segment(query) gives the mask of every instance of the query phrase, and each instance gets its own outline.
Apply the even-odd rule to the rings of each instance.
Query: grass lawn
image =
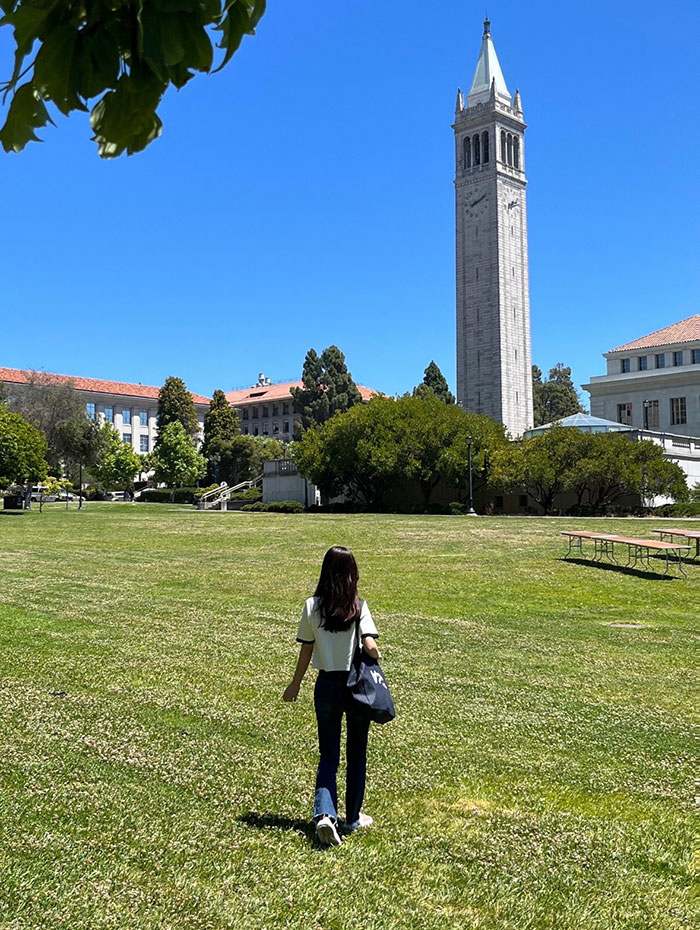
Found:
[[[687,581],[563,561],[562,529],[605,526],[606,531],[645,536],[660,522],[388,516],[295,516],[201,512],[162,505],[88,504],[83,514],[50,504],[43,514],[0,515],[0,923],[2,930],[99,930],[113,928],[354,930],[358,928],[493,928],[497,930],[672,930],[691,927],[697,917],[692,892],[693,651],[697,641],[700,564],[687,565]],[[387,728],[372,727],[366,810],[378,824],[331,850],[315,849],[308,826],[316,761],[311,673],[295,706],[280,701],[297,659],[296,628],[304,598],[314,589],[323,552],[336,541],[356,551],[362,590],[374,614],[399,716]]]

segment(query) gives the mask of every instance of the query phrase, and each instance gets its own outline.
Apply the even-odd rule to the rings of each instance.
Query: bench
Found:
[[[665,528],[661,529],[655,529],[651,532],[659,534],[662,540],[666,535],[670,537],[679,536],[686,539],[695,541],[695,558],[700,557],[700,530],[693,530],[677,528]]]
[[[638,562],[642,562],[647,568],[651,569],[650,557],[652,552],[663,555],[665,559],[665,568],[664,575],[668,575],[671,563],[669,557],[675,554],[680,574],[686,576],[682,563],[681,555],[684,549],[687,555],[691,547],[685,544],[598,533],[587,531],[562,531],[561,535],[568,537],[569,545],[564,559],[574,550],[584,556],[582,544],[584,540],[594,540],[594,561],[599,561],[605,556],[616,565],[620,564],[616,561],[614,549],[616,543],[628,546],[628,560],[624,567],[636,567]]]

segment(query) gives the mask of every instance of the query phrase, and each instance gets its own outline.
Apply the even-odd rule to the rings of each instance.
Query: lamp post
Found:
[[[469,489],[469,506],[467,511],[467,515],[476,515],[473,505],[473,488],[472,465],[472,446],[473,438],[470,434],[467,438],[468,452]]]

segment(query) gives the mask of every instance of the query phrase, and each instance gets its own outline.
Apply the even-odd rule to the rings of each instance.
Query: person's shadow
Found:
[[[238,821],[248,826],[263,830],[280,830],[287,831],[292,830],[304,836],[313,845],[317,845],[314,824],[307,820],[295,819],[271,813],[264,813],[250,812],[238,817]]]

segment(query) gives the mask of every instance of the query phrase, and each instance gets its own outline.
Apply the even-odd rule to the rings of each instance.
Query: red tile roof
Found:
[[[657,347],[695,341],[700,341],[700,314],[697,314],[614,349],[610,353]]]
[[[36,372],[6,368],[0,368],[0,382],[11,383],[26,383],[37,374],[55,383],[71,382],[77,390],[94,393],[111,394],[157,400],[160,388],[139,384],[133,384],[49,373]],[[208,397],[192,393],[192,397],[195,404],[208,405],[210,401]]]
[[[245,389],[226,392],[225,395],[230,404],[237,407],[272,401],[288,400],[291,396],[290,390],[295,387],[302,387],[302,380],[278,384],[260,385]],[[379,392],[361,385],[357,385],[363,401],[368,401],[372,396],[376,396]]]

